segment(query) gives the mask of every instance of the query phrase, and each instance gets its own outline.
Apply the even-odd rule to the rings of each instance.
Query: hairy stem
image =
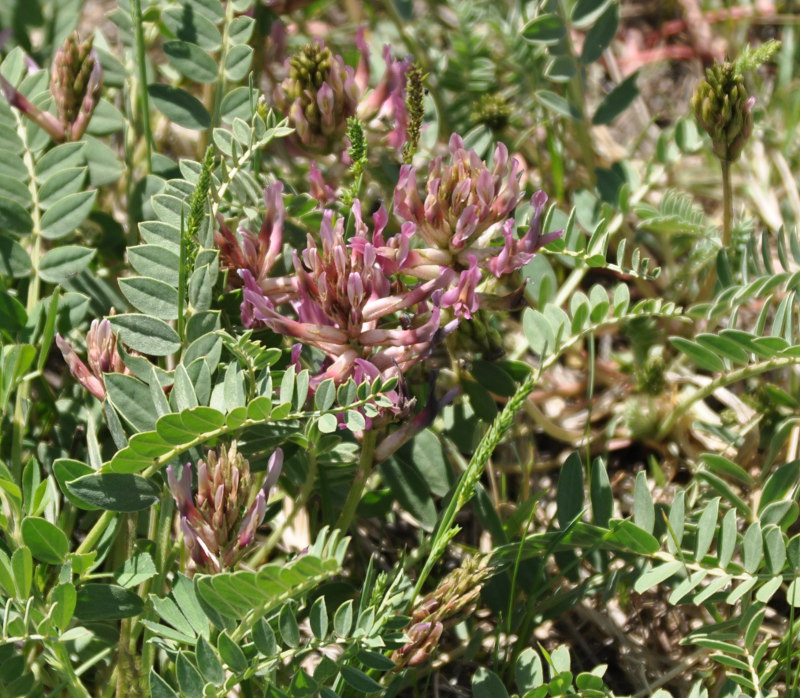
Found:
[[[586,109],[584,77],[584,72],[580,64],[575,57],[575,52],[570,33],[569,19],[570,15],[567,11],[565,3],[561,0],[559,4],[559,11],[568,29],[565,36],[565,41],[569,55],[573,58],[578,66],[578,70],[568,84],[567,88],[570,99],[580,112],[580,118],[574,121],[574,126],[584,165],[587,171],[587,178],[593,187],[596,183],[596,157],[592,137],[589,131],[590,122]]]
[[[23,160],[28,176],[28,187],[31,197],[31,218],[33,223],[31,233],[31,244],[29,253],[32,267],[32,272],[28,288],[26,303],[26,311],[30,314],[39,301],[41,292],[41,280],[39,274],[39,267],[42,255],[41,219],[40,214],[39,195],[34,158],[28,143],[27,130],[18,112],[14,111],[17,133],[24,146]],[[12,431],[11,454],[12,472],[19,478],[22,474],[22,459],[23,443],[27,428],[26,410],[30,391],[30,380],[24,380],[16,391]]]

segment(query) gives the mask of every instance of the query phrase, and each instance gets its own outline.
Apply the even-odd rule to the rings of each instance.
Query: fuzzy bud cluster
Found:
[[[97,103],[101,86],[99,60],[92,50],[93,36],[80,42],[77,33],[72,33],[57,52],[53,62],[50,86],[50,90],[55,102],[59,118],[68,130],[68,136],[73,140],[79,139],[85,128]]]
[[[10,104],[43,129],[56,143],[80,140],[87,128],[99,100],[102,87],[102,71],[98,57],[92,47],[93,37],[80,41],[77,33],[72,33],[58,50],[54,59],[51,72],[50,89],[57,111],[57,116],[38,107],[29,100],[0,74],[0,89]]]
[[[746,142],[751,134],[753,126],[752,109],[756,98],[748,96],[743,77],[734,64],[727,62],[715,64],[706,71],[706,77],[698,86],[691,100],[691,107],[700,126],[711,136],[713,151],[718,158],[725,162],[734,162],[739,158]]]
[[[312,151],[331,152],[341,143],[347,127],[347,119],[356,114],[360,93],[355,81],[355,71],[345,64],[341,56],[335,55],[321,42],[314,42],[307,45],[296,55],[290,59],[288,77],[280,83],[275,92],[275,104],[289,116],[298,138],[304,147]]]
[[[512,107],[502,95],[496,94],[485,94],[480,98],[471,115],[475,123],[483,124],[494,131],[500,131],[506,127],[509,123],[512,115]]]
[[[368,130],[386,134],[386,142],[393,148],[401,148],[405,141],[408,124],[405,95],[406,72],[410,61],[393,58],[387,45],[383,54],[387,68],[374,89],[370,90],[369,50],[360,29],[355,41],[361,55],[357,69],[347,65],[342,56],[335,54],[320,40],[308,44],[289,60],[286,67],[287,77],[274,89],[274,101],[277,108],[287,115],[296,132],[293,138],[296,144],[313,153],[340,155],[344,149],[344,138],[347,133],[348,118],[357,117]]]

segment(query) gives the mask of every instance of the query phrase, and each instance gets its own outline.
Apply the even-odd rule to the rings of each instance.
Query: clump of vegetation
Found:
[[[329,4],[287,0],[10,0],[0,7],[0,690],[1,696],[424,696],[451,693],[479,698],[575,696],[800,696],[800,466],[798,284],[800,260],[795,28],[768,3],[729,7],[680,2],[668,17],[614,1]]]

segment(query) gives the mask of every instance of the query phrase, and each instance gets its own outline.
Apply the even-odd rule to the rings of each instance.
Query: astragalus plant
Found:
[[[264,0],[7,0],[0,13],[0,696],[430,696],[797,696],[800,575],[797,289],[800,266],[795,27],[777,8],[680,3],[653,17],[643,4],[611,2],[303,2]],[[664,55],[683,62],[657,73]]]

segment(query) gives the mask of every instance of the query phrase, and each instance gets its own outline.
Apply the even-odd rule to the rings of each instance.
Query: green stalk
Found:
[[[573,104],[580,109],[580,119],[573,121],[579,146],[581,150],[583,162],[587,169],[588,179],[593,187],[596,183],[596,158],[588,125],[590,124],[586,108],[584,77],[584,72],[577,58],[571,37],[571,27],[564,0],[560,0],[558,10],[561,15],[567,29],[564,40],[568,53],[576,63],[577,69],[575,74],[567,85],[568,95]]]
[[[139,689],[136,665],[136,654],[132,650],[132,631],[134,618],[125,618],[121,620],[117,654],[117,670],[116,693],[117,698],[125,698],[130,695],[139,695]],[[132,553],[136,532],[137,513],[131,513],[126,518],[126,528],[123,543],[124,551],[123,558],[128,559]]]
[[[536,371],[531,371],[484,434],[457,485],[454,493],[435,531],[431,545],[431,551],[417,581],[410,605],[418,595],[437,560],[445,551],[449,542],[458,531],[453,523],[458,512],[473,497],[475,485],[479,480],[489,458],[513,423],[514,417],[523,407],[528,397],[533,390],[542,374],[553,365],[564,352],[583,338],[588,331],[594,334],[611,325],[625,322],[639,315],[630,312],[620,317],[609,318],[597,323],[585,332],[572,336],[559,346],[557,351],[546,356]],[[800,357],[791,357],[774,360],[764,371],[800,362]]]
[[[731,162],[723,159],[720,159],[722,179],[723,211],[723,226],[721,242],[724,251],[729,248],[732,234],[733,206],[733,196],[731,182]],[[699,296],[699,300],[707,300],[713,297],[714,286],[717,280],[716,267],[712,265],[701,288]]]
[[[410,604],[418,596],[435,563],[445,551],[448,543],[459,530],[452,525],[458,512],[474,495],[474,487],[479,480],[487,463],[495,448],[512,425],[515,416],[522,408],[525,401],[535,386],[540,376],[540,371],[531,371],[486,432],[479,443],[465,471],[462,475],[451,499],[434,534],[431,551],[417,580]]]
[[[213,129],[219,125],[221,117],[221,105],[226,86],[225,71],[225,65],[229,51],[229,27],[235,16],[235,3],[231,2],[227,2],[219,60],[219,70],[216,82],[214,85],[213,104],[211,112],[212,116],[211,122],[209,128],[204,132],[199,144],[198,154],[202,154],[210,141]]]
[[[150,591],[160,596],[163,592],[165,580],[170,569],[172,540],[171,536],[174,510],[174,502],[171,496],[167,495],[159,502],[157,516],[151,514],[151,525],[148,533],[156,542],[156,563],[158,574],[146,582],[140,589],[140,596],[145,599]],[[144,639],[142,646],[140,665],[142,678],[148,676],[155,660],[157,646],[148,640],[153,636],[153,632],[139,623],[135,629],[132,640],[137,644],[140,633],[144,629]],[[151,609],[142,618],[156,620],[156,613]]]
[[[787,356],[785,357],[778,357],[759,363],[728,372],[696,390],[682,400],[668,415],[662,423],[655,437],[657,441],[662,441],[671,433],[677,423],[691,408],[697,402],[710,396],[719,388],[768,372],[800,364],[800,356]]]
[[[368,478],[372,471],[374,463],[374,452],[378,433],[372,429],[364,432],[361,448],[361,455],[352,486],[335,527],[342,531],[346,531],[350,526]]]
[[[727,249],[731,241],[733,213],[733,195],[731,181],[731,162],[726,160],[721,161],[723,195],[723,231],[722,240],[723,248]]]
[[[116,512],[108,511],[104,511],[87,535],[75,551],[76,554],[84,554],[89,552],[94,549],[108,526],[115,518]]]
[[[73,698],[90,698],[91,695],[78,676],[73,667],[67,650],[61,642],[54,642],[49,646],[58,659],[59,665],[59,669],[64,672],[66,680],[63,685]]]
[[[31,197],[31,214],[32,222],[30,258],[32,267],[32,273],[29,283],[25,310],[30,314],[39,301],[41,292],[41,280],[39,274],[39,266],[42,254],[41,222],[38,189],[33,155],[28,145],[27,130],[18,110],[12,110],[16,121],[16,131],[24,146],[23,161],[28,175],[28,187]],[[25,380],[16,391],[12,431],[11,454],[12,473],[19,479],[22,474],[22,455],[24,438],[27,431],[26,407],[30,392],[30,380]]]
[[[136,47],[136,58],[139,86],[139,102],[141,109],[142,129],[145,142],[147,173],[152,172],[152,148],[153,140],[150,121],[149,98],[147,88],[146,56],[141,5],[141,0],[131,0],[131,19],[134,27]]]
[[[189,242],[188,237],[189,233],[186,227],[183,207],[181,213],[180,240],[180,250],[178,276],[177,299],[177,310],[176,331],[182,345],[184,338],[184,326],[185,320],[184,316],[185,300],[187,292],[187,276],[188,254]],[[182,353],[182,349],[178,350]]]

